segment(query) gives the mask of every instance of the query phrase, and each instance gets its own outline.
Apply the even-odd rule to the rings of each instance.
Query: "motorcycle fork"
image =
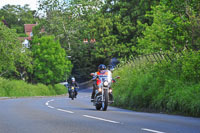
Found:
[[[100,101],[104,102],[104,88],[102,88],[102,100]]]
[[[101,100],[103,102],[105,101],[105,97],[104,96],[105,94],[104,93],[106,89],[105,89],[102,87],[102,100]],[[108,91],[108,90],[107,90]],[[109,93],[109,92],[108,92]]]

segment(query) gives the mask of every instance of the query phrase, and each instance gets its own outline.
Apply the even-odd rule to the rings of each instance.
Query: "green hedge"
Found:
[[[177,60],[173,62],[167,62],[163,61],[162,64],[148,64],[144,66],[136,67],[132,67],[131,64],[121,67],[114,71],[114,75],[118,75],[122,78],[114,85],[114,91],[113,91],[115,99],[115,106],[133,109],[143,110],[148,111],[152,111],[181,114],[195,116],[200,116],[200,56],[200,52],[187,52],[182,56],[177,58]]]
[[[18,37],[29,37],[27,34],[23,33],[18,33]]]
[[[53,86],[51,85],[47,86],[43,84],[39,84],[35,85],[29,84],[21,80],[9,80],[1,78],[0,79],[0,97],[13,97],[30,96],[44,96],[57,95],[64,94],[66,93],[66,89],[63,85],[57,84]]]

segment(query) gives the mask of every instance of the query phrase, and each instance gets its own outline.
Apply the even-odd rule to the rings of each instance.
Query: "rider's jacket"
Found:
[[[108,71],[106,70],[103,70],[99,71],[95,74],[99,75],[103,75],[108,76]]]
[[[111,71],[107,70],[102,70],[97,72],[96,71],[95,75],[102,76],[108,76],[108,82],[111,82],[112,80],[112,75]]]
[[[76,82],[71,82],[69,83],[70,87],[72,86],[77,87],[78,87],[78,83]]]

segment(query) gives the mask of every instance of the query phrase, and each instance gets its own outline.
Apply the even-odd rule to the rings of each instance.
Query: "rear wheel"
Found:
[[[108,106],[108,97],[109,99],[108,94],[108,90],[105,90],[104,93],[104,101],[102,103],[102,107],[103,111],[106,111]]]

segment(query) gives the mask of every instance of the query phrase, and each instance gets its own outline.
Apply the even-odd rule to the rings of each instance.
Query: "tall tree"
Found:
[[[28,50],[23,52],[21,51],[23,50],[22,45],[19,40],[15,31],[11,29],[10,29],[1,22],[0,23],[0,76],[12,77],[11,73],[15,75],[20,77],[19,74],[23,72],[27,72],[27,69],[31,68],[31,59],[29,55],[29,51]],[[23,71],[21,70],[22,68],[23,70]]]
[[[144,36],[145,37],[140,37],[138,40],[139,44],[138,45],[138,51],[142,52],[143,53],[148,53],[160,51],[160,49],[165,50],[182,50],[186,48],[191,48],[196,50],[200,49],[199,24],[200,20],[199,16],[200,6],[199,8],[200,2],[197,0],[186,0],[174,1],[162,0],[158,6],[154,6],[152,11],[147,14],[146,16],[154,19],[152,25],[147,25],[149,24],[142,25],[138,20],[138,24],[146,30],[142,32]]]
[[[25,4],[24,6],[16,5],[8,5],[10,4],[3,6],[1,10],[0,8],[0,16],[3,16],[8,25],[9,28],[16,29],[17,33],[24,33],[24,24],[31,24],[36,23],[35,15],[34,17],[36,11],[35,10],[31,10],[29,7],[29,5]]]
[[[117,48],[119,49],[115,51],[115,55],[119,57],[123,57],[131,55],[137,54],[136,48],[137,40],[138,37],[141,36],[141,30],[137,23],[138,20],[150,24],[152,23],[152,19],[150,18],[145,17],[146,12],[150,11],[151,10],[151,6],[154,5],[158,4],[159,0],[131,0],[127,1],[121,0],[106,0],[106,3],[102,9],[102,13],[106,15],[107,14],[111,14],[107,17],[111,17],[113,22],[112,33],[111,31],[112,36],[115,36],[117,41],[113,47]]]
[[[187,28],[187,30],[189,34],[190,38],[187,42],[187,46],[191,48],[196,50],[200,49],[200,36],[199,38],[200,30],[200,19],[199,15],[200,9],[200,1],[198,0],[178,0],[173,1],[169,0],[161,0],[161,2],[167,6],[174,14],[175,15],[181,17],[182,19],[186,18],[189,19],[189,23],[190,23]]]
[[[70,58],[74,66],[72,73],[72,74],[80,80],[87,80],[90,72],[96,70],[96,65],[95,65],[98,61],[97,59],[95,60],[91,55],[91,50],[90,43],[84,44],[83,40],[87,38],[88,40],[93,39],[91,33],[90,35],[88,24],[92,14],[95,14],[99,9],[102,4],[102,2],[97,0],[91,1],[83,1],[85,0],[77,1],[66,2],[60,1],[53,1],[41,0],[40,3],[40,9],[46,14],[46,18],[41,20],[40,22],[40,26],[45,28],[46,33],[52,35],[53,35],[58,39],[60,40],[61,45],[71,57],[72,58]],[[39,34],[39,29],[38,31],[36,34]]]
[[[55,41],[55,37],[51,36],[44,36],[41,38],[34,38],[33,43],[33,47],[32,49],[34,61],[33,62],[33,70],[34,80],[37,82],[39,82],[47,84],[53,84],[58,83],[66,79],[69,75],[71,71],[72,66],[71,61],[69,61],[65,52],[63,48],[61,48],[59,41]]]
[[[189,39],[187,28],[189,24],[187,18],[182,18],[178,16],[176,16],[170,11],[168,7],[163,4],[160,4],[160,5],[153,7],[152,14],[147,15],[153,18],[153,24],[149,26],[146,24],[144,25],[145,29],[144,33],[143,31],[144,36],[138,39],[139,44],[138,45],[138,51],[142,52],[143,53],[150,53],[160,51],[161,49],[165,51],[168,50],[179,49],[183,49],[186,44],[190,38]]]

